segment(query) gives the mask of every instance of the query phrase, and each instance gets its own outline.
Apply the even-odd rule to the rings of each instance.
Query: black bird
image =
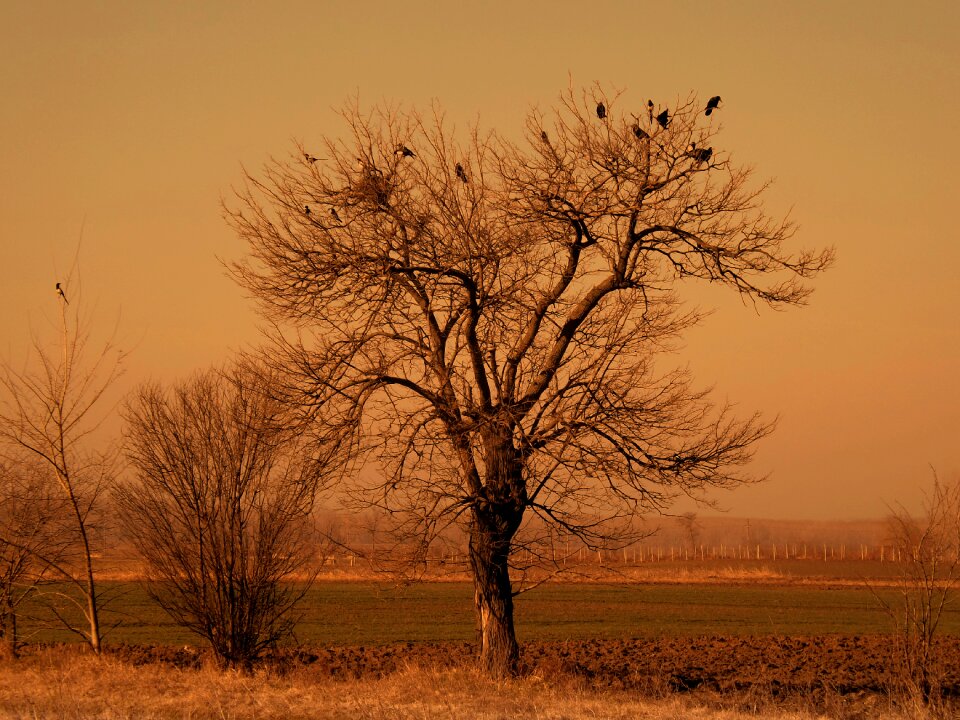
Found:
[[[713,110],[718,108],[721,101],[721,96],[712,96],[708,101],[705,111],[705,115],[708,116],[712,115]]]
[[[457,178],[461,180],[464,184],[468,182],[468,178],[464,169],[462,165],[458,162],[455,166],[455,171]]]
[[[304,157],[307,162],[312,164],[313,163],[317,162],[319,158],[313,156],[308,153],[304,152]]]
[[[309,206],[310,205],[305,205],[304,208],[304,213],[309,216],[311,214],[311,210]]]
[[[696,143],[692,142],[686,153],[686,155],[692,158],[698,163],[707,162],[712,158],[713,150],[712,148],[697,148]]]
[[[606,107],[602,101],[597,104],[596,110],[598,118],[602,120],[606,118]]]
[[[412,158],[416,157],[412,150],[411,150],[406,146],[402,144],[398,144],[394,154],[402,158],[408,157]]]
[[[668,110],[665,110],[655,116],[656,120],[661,127],[665,129],[668,127],[669,121],[669,114]]]
[[[57,282],[55,286],[56,291],[66,304],[69,304],[66,298],[60,282]]]
[[[540,137],[543,142],[547,144],[549,144],[550,143],[548,135],[546,131],[545,130],[541,130]]]
[[[632,127],[633,132],[637,139],[641,140],[648,139],[649,137],[648,133],[641,128],[638,123],[634,123]]]
[[[336,209],[332,207],[330,209],[330,213],[333,218],[337,223],[341,222],[340,216],[338,214]]]
[[[649,120],[652,122],[654,113],[654,104],[652,100],[648,99],[647,107]]]

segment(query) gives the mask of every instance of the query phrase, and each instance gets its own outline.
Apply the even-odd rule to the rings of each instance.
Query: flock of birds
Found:
[[[669,111],[666,109],[654,116],[654,110],[655,106],[652,100],[648,100],[647,105],[648,115],[651,122],[655,120],[662,128],[667,129],[670,120]],[[718,109],[722,100],[720,96],[713,96],[708,101],[704,113],[706,116],[710,116],[714,110]],[[601,120],[605,120],[607,116],[607,110],[605,104],[601,101],[599,101],[596,108],[597,117]],[[637,124],[633,125],[634,133],[640,137],[649,137]]]
[[[709,162],[713,154],[713,148],[698,148],[695,142],[691,142],[685,154],[699,163]],[[668,127],[670,120],[669,110],[665,109],[654,116],[655,105],[652,100],[648,100],[647,105],[648,116],[651,123],[655,121],[664,129]],[[718,95],[710,98],[707,103],[704,112],[705,116],[710,116],[720,105],[722,98]],[[650,136],[636,121],[632,126],[632,131],[638,140],[648,140]],[[597,119],[605,120],[607,116],[607,109],[603,101],[598,101],[596,108]],[[546,132],[542,130],[541,138],[547,142]]]
[[[652,100],[648,100],[647,105],[648,117],[651,124],[655,121],[662,129],[667,129],[671,119],[668,108],[654,115],[655,106]],[[698,148],[694,141],[688,147],[686,154],[698,163],[709,162],[713,154],[713,148]],[[416,154],[404,144],[400,143],[395,147],[394,154],[398,159],[415,158]],[[713,96],[708,101],[703,113],[709,117],[719,107],[722,100],[720,96]],[[456,178],[465,184],[470,182],[464,166],[456,161],[454,169]],[[640,140],[649,139],[650,135],[636,121],[631,127],[636,138]],[[596,108],[597,117],[603,122],[607,117],[607,108],[603,101],[598,101]],[[322,159],[304,151],[303,155],[306,163],[313,164]],[[337,224],[342,222],[336,208],[331,207],[329,212]],[[358,171],[364,171],[368,168],[361,158],[357,158],[356,163]],[[549,145],[549,138],[545,130],[541,130],[541,140]],[[309,205],[304,205],[304,215],[311,216],[311,210]],[[66,302],[60,283],[56,284],[57,291]]]
[[[709,162],[713,154],[713,148],[699,148],[693,141],[685,154],[699,163]],[[666,109],[655,115],[655,107],[652,100],[648,100],[647,109],[650,122],[656,121],[661,128],[666,129],[671,119],[669,113]],[[398,159],[415,158],[416,154],[407,146],[401,143],[396,146],[394,153]],[[709,116],[721,105],[721,96],[713,96],[708,101],[704,111],[705,116]],[[461,163],[457,162],[454,169],[456,178],[465,184],[470,183],[465,169]],[[637,123],[633,123],[632,131],[639,140],[649,139],[649,134]],[[603,101],[598,101],[596,108],[597,117],[601,120],[605,120],[607,116],[607,109]],[[61,283],[57,282],[54,289],[64,303],[69,304]],[[304,160],[312,165],[321,159],[304,151]],[[331,207],[329,211],[334,221],[341,225],[342,221],[335,207]],[[548,144],[549,140],[546,130],[541,130],[541,139]],[[311,216],[310,205],[304,205],[304,215]],[[365,166],[362,160],[358,157],[357,162],[358,169],[363,170]]]

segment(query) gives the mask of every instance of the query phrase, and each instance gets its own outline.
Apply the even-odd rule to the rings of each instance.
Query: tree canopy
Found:
[[[597,544],[612,535],[617,520],[668,507],[677,492],[698,496],[707,488],[732,486],[748,480],[742,468],[772,425],[755,415],[740,419],[693,386],[687,371],[668,362],[677,339],[702,316],[682,303],[678,290],[692,279],[725,286],[752,302],[778,307],[802,304],[810,293],[808,281],[832,262],[831,250],[788,250],[794,226],[763,211],[765,187],[717,145],[719,109],[709,115],[695,96],[666,107],[649,102],[634,113],[621,96],[595,89],[565,92],[554,110],[529,112],[522,140],[474,127],[466,134],[454,132],[438,106],[426,115],[390,106],[363,112],[355,102],[342,111],[348,135],[268,165],[260,176],[250,174],[227,218],[249,247],[249,257],[234,266],[235,276],[256,298],[274,330],[274,357],[288,372],[293,400],[320,419],[328,434],[356,464],[377,460],[385,472],[361,488],[364,498],[402,517],[405,531],[426,541],[449,523],[461,523],[469,533],[481,628],[503,625],[501,636],[483,634],[482,654],[492,670],[515,662],[508,560],[525,517],[539,516],[548,526]]]

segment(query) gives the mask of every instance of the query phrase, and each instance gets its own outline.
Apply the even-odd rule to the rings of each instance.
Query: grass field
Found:
[[[890,632],[892,624],[869,589],[856,584],[831,586],[788,583],[547,583],[516,598],[516,622],[519,640],[605,639],[670,635],[704,636],[866,634]],[[463,582],[432,582],[401,587],[367,581],[327,581],[316,583],[304,600],[294,642],[309,644],[381,644],[397,642],[452,641],[474,640],[475,632],[471,584]],[[149,598],[141,585],[135,582],[102,583],[102,587],[111,598],[103,615],[104,627],[114,626],[105,641],[146,644],[198,644],[199,638],[175,625]],[[23,640],[48,642],[79,640],[64,630],[25,619],[20,622]],[[960,635],[960,608],[950,608],[943,619],[942,632]],[[894,600],[898,591],[887,587],[880,594]]]
[[[194,651],[178,646],[204,646],[203,640],[175,625],[135,581],[101,582],[101,589],[112,598],[102,616],[111,652],[98,660],[85,651],[75,634],[22,617],[21,637],[30,644],[21,660],[0,665],[0,718],[184,718],[433,718],[537,718],[548,720],[698,718],[702,720],[744,720],[750,717],[791,720],[884,718],[906,720],[934,717],[926,707],[912,707],[879,680],[890,664],[887,639],[875,635],[892,632],[891,621],[863,581],[863,563],[822,563],[803,567],[793,561],[780,564],[683,563],[612,569],[540,586],[516,598],[516,623],[528,669],[520,679],[497,683],[475,671],[470,648],[457,643],[475,639],[471,583],[449,579],[405,586],[363,579],[327,578],[313,586],[304,600],[293,643],[315,649],[277,652],[312,659],[287,666],[267,664],[251,676],[218,670]],[[870,569],[871,584],[889,600],[897,597],[890,563]],[[960,609],[949,608],[940,630],[960,637]],[[76,641],[72,647],[36,645],[40,642]],[[171,664],[172,653],[187,658],[187,666]],[[689,677],[704,689],[686,692]],[[124,648],[120,643],[166,648]],[[956,641],[952,641],[949,659],[956,660]]]
[[[537,720],[702,720],[821,720],[828,718],[887,720],[918,720],[926,715],[905,712],[885,701],[866,698],[853,707],[841,698],[834,707],[806,707],[802,701],[787,704],[749,697],[730,703],[721,698],[680,695],[646,697],[627,691],[593,689],[575,681],[535,676],[497,682],[469,668],[407,668],[384,677],[333,681],[307,667],[280,675],[261,672],[252,676],[206,668],[185,671],[158,664],[136,666],[107,657],[99,660],[87,654],[48,650],[3,667],[0,677],[0,718],[59,718],[63,720],[177,720],[285,720],[290,717],[317,720],[508,720],[514,718]]]

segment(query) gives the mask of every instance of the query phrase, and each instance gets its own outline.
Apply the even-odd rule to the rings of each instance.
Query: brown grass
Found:
[[[495,682],[470,669],[408,667],[379,679],[336,681],[300,666],[286,672],[260,671],[250,676],[212,668],[180,669],[159,662],[135,666],[111,656],[98,659],[73,648],[41,649],[16,662],[5,662],[0,670],[0,718],[86,718],[107,720],[189,718],[193,720],[309,718],[417,720],[439,718],[578,720],[590,718],[665,720],[669,718],[690,718],[694,720],[739,720],[759,717],[780,720],[811,720],[815,718],[887,718],[891,720],[918,716],[891,712],[874,700],[858,704],[839,699],[836,707],[824,714],[801,708],[773,707],[768,699],[741,697],[734,703],[717,697],[688,695],[642,698],[636,693],[590,689],[572,679],[545,677],[546,672],[507,682]]]

